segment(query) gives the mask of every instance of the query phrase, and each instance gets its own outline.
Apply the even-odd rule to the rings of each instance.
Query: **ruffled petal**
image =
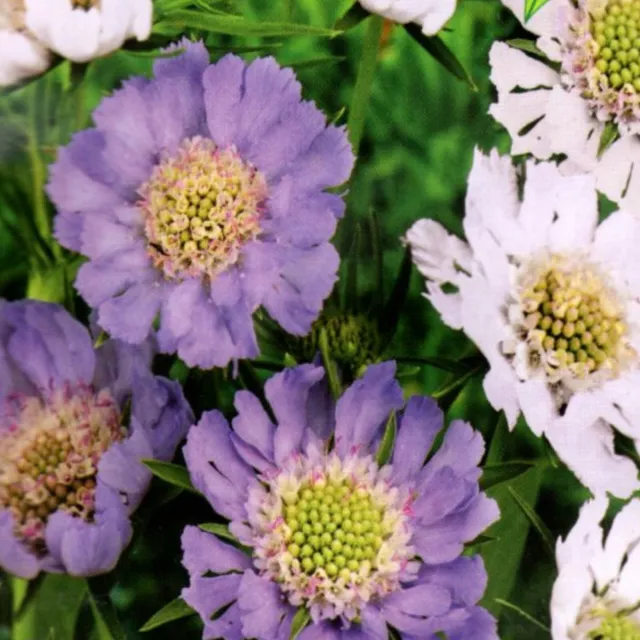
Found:
[[[238,604],[242,613],[242,630],[246,637],[261,640],[271,640],[276,637],[283,618],[287,615],[289,607],[283,603],[280,587],[268,579],[259,577],[252,570],[247,570],[243,575],[238,594]]]
[[[403,406],[402,389],[394,378],[396,367],[395,362],[386,362],[381,364],[369,366],[363,377],[354,382],[338,401],[336,409],[336,427],[335,431],[336,451],[340,456],[348,455],[354,448],[367,452],[372,442],[384,426],[390,414]]]
[[[14,533],[14,521],[11,513],[7,508],[0,511],[0,568],[7,572],[22,578],[28,579],[32,579],[36,577],[40,571],[40,564],[36,556],[30,553],[24,545],[15,538]]]
[[[96,493],[96,514],[93,522],[87,522],[59,510],[49,518],[45,532],[47,548],[52,559],[60,565],[66,573],[76,576],[90,576],[109,572],[114,568],[122,552],[129,543],[132,533],[131,524],[118,492],[98,481]]]
[[[308,402],[311,388],[321,380],[325,374],[323,368],[308,364],[285,370],[269,379],[265,386],[265,394],[272,408],[278,424],[274,438],[274,448],[275,460],[278,465],[283,464],[291,454],[300,451],[308,423]]]
[[[242,390],[237,392],[234,398],[234,406],[238,414],[232,421],[232,425],[236,434],[242,438],[245,442],[254,447],[269,461],[274,461],[274,439],[275,427],[258,398],[250,392]]]
[[[216,511],[230,519],[243,519],[245,510],[247,484],[253,477],[253,471],[237,454],[229,438],[230,430],[222,414],[217,411],[205,412],[200,421],[190,429],[183,451],[192,482],[207,498]]]

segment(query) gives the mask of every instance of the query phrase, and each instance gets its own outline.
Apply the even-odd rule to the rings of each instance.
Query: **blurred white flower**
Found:
[[[478,346],[491,365],[483,385],[489,401],[498,410],[503,410],[512,429],[521,412],[536,435],[545,435],[559,456],[591,491],[609,491],[623,498],[639,487],[638,472],[631,460],[614,452],[613,427],[639,444],[640,440],[640,261],[640,217],[619,210],[599,225],[597,197],[593,176],[563,176],[554,164],[528,162],[522,198],[518,195],[523,175],[518,175],[509,158],[476,153],[469,180],[464,229],[468,244],[452,236],[434,220],[417,221],[404,238],[412,250],[413,261],[427,280],[426,295],[450,327],[463,330]]]
[[[19,82],[44,71],[49,66],[50,56],[46,49],[41,45],[26,31],[24,23],[24,13],[20,3],[16,0],[0,0],[0,86],[8,86]]]
[[[640,212],[640,171],[633,169],[640,161],[640,8],[634,0],[550,0],[525,24],[523,17],[525,0],[503,0],[525,27],[538,36],[537,45],[549,60],[538,59],[504,43],[495,43],[491,50],[492,80],[498,90],[498,101],[489,111],[509,132],[513,141],[512,154],[532,153],[536,158],[547,159],[555,154],[567,156],[560,166],[564,174],[593,172],[599,190],[615,201],[627,205],[633,212]],[[601,140],[612,132],[611,124],[617,125],[620,136],[599,156]]]
[[[435,35],[452,16],[456,7],[456,0],[360,0],[360,4],[369,12],[381,15],[390,20],[403,24],[411,22],[418,23],[425,35]]]
[[[551,603],[552,640],[623,639],[634,639],[640,637],[640,544],[640,500],[634,499],[619,512],[604,543],[602,530],[599,524],[607,510],[607,500],[602,496],[583,505],[577,522],[564,541],[558,540],[556,552],[558,576],[553,588]]]
[[[152,0],[24,0],[25,8],[25,22],[28,29],[37,39],[51,50],[72,61],[81,63],[107,54],[121,47],[125,40],[134,37],[144,41],[150,34],[152,19]]]

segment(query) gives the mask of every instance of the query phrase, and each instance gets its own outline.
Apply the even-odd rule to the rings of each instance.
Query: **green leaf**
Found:
[[[528,53],[537,57],[546,58],[546,55],[537,47],[535,43],[531,40],[520,38],[508,40],[505,42],[512,47],[516,48],[526,53]]]
[[[34,596],[26,606],[21,610],[19,619],[14,619],[11,636],[11,640],[44,640],[48,638],[63,639],[73,638],[77,618],[87,594],[87,585],[86,580],[61,574],[48,574]]]
[[[199,11],[189,10],[182,10],[168,13],[162,21],[154,26],[153,32],[161,34],[174,27],[179,29],[190,28],[212,33],[216,33],[234,36],[282,37],[299,36],[333,37],[339,35],[340,31],[303,24],[279,22],[253,21],[241,16],[212,14],[206,15]]]
[[[600,158],[604,153],[619,137],[619,132],[618,125],[613,122],[607,122],[604,127],[600,138],[597,153],[597,157]]]
[[[341,31],[347,31],[357,26],[370,15],[357,1],[335,22],[334,28]]]
[[[349,309],[356,314],[358,310],[358,269],[361,250],[361,232],[360,225],[356,224],[354,231],[352,244],[347,262],[347,270],[344,295],[345,295],[344,308]]]
[[[478,89],[470,74],[454,54],[439,36],[426,36],[421,30],[419,25],[412,23],[404,25],[405,29],[414,40],[438,62],[448,71],[460,80],[466,83],[473,91],[477,91]]]
[[[206,532],[211,533],[221,538],[223,538],[236,543],[238,542],[236,538],[231,534],[227,526],[223,524],[219,523],[204,523],[199,525],[200,529]]]
[[[152,459],[143,459],[142,461],[150,470],[153,474],[168,483],[197,494],[200,494],[193,486],[190,480],[188,470],[183,466]]]
[[[515,503],[508,489],[508,485],[502,484],[489,489],[489,496],[498,502],[501,518],[484,534],[496,538],[499,542],[482,545],[481,552],[489,578],[487,587],[481,605],[486,607],[495,617],[499,615],[500,605],[497,601],[498,598],[509,598],[517,578],[530,526],[529,521]],[[518,493],[531,502],[536,500],[540,487],[542,476],[541,469],[536,466],[513,481],[513,486],[517,488]],[[501,421],[492,441],[487,458],[491,463],[497,463],[504,437],[508,437],[506,422]]]
[[[384,335],[386,344],[390,342],[394,335],[400,319],[401,313],[405,303],[409,290],[412,273],[412,261],[410,248],[406,247],[401,266],[392,291],[384,307],[380,316],[380,331]]]
[[[139,630],[141,632],[147,632],[157,628],[170,622],[178,620],[192,615],[196,613],[186,602],[180,598],[176,598],[154,614]]]
[[[97,640],[126,640],[126,636],[116,613],[115,607],[108,594],[100,597],[93,593],[89,587],[88,592],[89,603],[96,625],[96,632]]]
[[[495,601],[501,605],[506,607],[516,612],[522,617],[549,634],[550,629],[531,615],[515,605],[507,601],[500,598],[496,598]]]
[[[325,371],[333,398],[337,401],[342,394],[342,390],[335,364],[331,358],[326,331],[324,327],[321,330],[319,338],[319,345]]]
[[[303,606],[298,608],[292,622],[289,640],[295,640],[306,626],[307,626],[311,619],[309,609]]]
[[[461,375],[468,371],[476,365],[470,366],[463,361],[439,357],[423,356],[405,356],[403,355],[392,358],[401,364],[413,364],[421,366],[429,366],[456,374]]]
[[[547,527],[527,501],[510,485],[508,490],[516,504],[522,512],[539,534],[547,550],[553,558],[555,557],[554,540],[553,536]]]
[[[346,60],[346,56],[326,55],[322,55],[292,63],[288,66],[296,70],[321,67],[342,62]]]
[[[445,385],[433,393],[432,397],[437,400],[441,401],[440,404],[451,404],[460,390],[470,379],[474,375],[482,370],[485,365],[479,363],[478,365],[469,370],[465,373],[451,381],[446,383]]]
[[[379,16],[371,16],[368,20],[355,85],[350,104],[347,127],[354,154],[357,156],[364,129],[378,53],[383,24],[383,18]]]
[[[391,457],[397,432],[397,421],[395,411],[389,417],[386,425],[384,434],[378,450],[376,458],[379,466],[385,465]]]
[[[530,470],[534,463],[523,461],[513,461],[492,465],[488,465],[483,468],[481,477],[479,482],[481,490],[485,491],[492,487],[516,478]]]
[[[550,1],[548,0],[525,0],[525,9],[524,14],[525,22],[529,21],[540,9]]]

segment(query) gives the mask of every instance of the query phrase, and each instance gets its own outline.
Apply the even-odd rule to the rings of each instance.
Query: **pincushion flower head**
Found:
[[[371,13],[379,14],[392,21],[404,24],[412,22],[418,24],[425,35],[435,35],[454,14],[456,7],[456,0],[360,0],[360,4]]]
[[[469,180],[464,227],[467,243],[449,234],[437,223],[428,219],[417,222],[406,235],[415,263],[428,282],[426,295],[449,326],[463,330],[479,347],[491,365],[483,386],[493,408],[504,411],[512,428],[521,412],[536,435],[545,435],[558,454],[588,488],[626,497],[639,486],[637,469],[629,459],[614,453],[612,427],[637,442],[640,437],[640,399],[636,391],[640,382],[638,367],[640,304],[640,255],[636,249],[640,240],[640,218],[625,211],[616,211],[599,225],[597,197],[593,176],[562,177],[556,165],[527,163],[525,172],[519,176],[508,157],[476,153]],[[519,198],[519,180],[524,179],[523,196]]]
[[[163,352],[175,352],[191,366],[223,366],[235,358],[254,357],[258,352],[251,314],[261,305],[288,333],[306,334],[333,286],[339,258],[329,240],[345,207],[342,198],[323,189],[342,184],[349,176],[354,159],[343,129],[328,125],[313,103],[301,100],[301,88],[291,70],[281,69],[271,57],[247,64],[231,54],[211,66],[203,44],[181,43],[184,53],[155,63],[153,79],[135,78],[101,104],[94,114],[95,128],[77,134],[52,167],[49,194],[59,210],[56,223],[57,238],[65,246],[90,258],[80,270],[75,285],[90,305],[98,309],[98,323],[113,336],[134,344],[145,339],[159,316],[158,344]]]
[[[269,380],[265,388],[270,414],[252,393],[240,390],[234,399],[238,414],[230,426],[218,411],[209,412],[190,430],[184,452],[192,481],[219,514],[230,520],[229,531],[251,551],[250,555],[197,527],[187,527],[183,535],[184,563],[190,575],[190,584],[181,597],[198,611],[204,623],[204,638],[275,640],[291,638],[292,621],[300,610],[310,618],[299,639],[388,638],[387,624],[393,626],[403,639],[432,638],[441,630],[452,640],[497,640],[495,620],[477,604],[485,588],[486,576],[480,556],[461,556],[465,542],[471,541],[499,516],[497,505],[478,490],[479,462],[485,448],[481,437],[466,423],[457,420],[447,429],[442,446],[424,463],[443,424],[443,415],[431,398],[413,397],[404,405],[401,389],[394,379],[395,363],[388,362],[372,366],[333,404],[329,397],[323,369],[310,364],[283,371]],[[398,411],[398,429],[392,453],[380,446],[391,413]]]
[[[0,301],[0,569],[30,579],[42,571],[62,572],[83,576],[109,572],[132,536],[129,517],[144,496],[151,474],[139,461],[143,458],[170,459],[193,417],[178,384],[152,375],[149,369],[151,353],[148,344],[133,348],[111,340],[94,350],[89,332],[60,307],[44,303]]]
[[[551,604],[552,640],[637,640],[640,636],[640,582],[638,578],[640,565],[640,500],[634,499],[617,514],[603,544],[603,530],[600,525],[607,508],[607,499],[600,497],[583,505],[577,522],[564,541],[558,540],[556,554],[558,569],[558,576],[553,588]]]
[[[530,153],[541,160],[560,155],[567,157],[560,165],[562,173],[591,172],[595,175],[598,189],[617,202],[624,202],[635,212],[640,205],[640,173],[632,169],[640,160],[640,11],[640,5],[634,0],[550,0],[524,26],[538,36],[537,44],[549,61],[537,59],[504,43],[495,43],[491,51],[492,79],[498,91],[498,102],[490,108],[492,115],[508,129],[513,141],[512,154]],[[503,0],[523,22],[525,0]]]

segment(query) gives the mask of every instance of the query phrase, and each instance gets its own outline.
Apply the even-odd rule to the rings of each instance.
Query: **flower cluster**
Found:
[[[403,638],[430,637],[444,631],[450,639],[496,639],[495,620],[477,604],[487,581],[480,556],[461,556],[464,543],[472,541],[498,517],[497,504],[478,490],[479,464],[484,448],[483,440],[468,424],[456,420],[447,430],[441,447],[434,453],[431,448],[443,425],[443,414],[432,399],[414,396],[404,405],[401,389],[394,378],[395,363],[374,364],[334,404],[329,395],[322,368],[305,364],[273,376],[265,386],[270,412],[248,391],[237,392],[234,404],[238,412],[231,428],[219,411],[208,412],[190,431],[184,453],[192,480],[217,512],[230,520],[229,530],[242,545],[251,548],[251,556],[198,527],[187,527],[183,536],[184,562],[192,581],[181,597],[199,612],[205,625],[204,638],[289,638],[296,610],[306,608],[312,621],[300,638],[387,638],[387,625],[393,626]],[[397,411],[398,428],[393,450],[384,454],[381,445],[386,426]]]
[[[131,537],[130,515],[142,501],[152,475],[141,463],[142,458],[170,459],[193,418],[179,385],[150,372],[151,344],[133,348],[110,340],[94,349],[89,332],[62,308],[44,303],[0,301],[0,568],[29,579],[45,570],[84,576],[111,571]]]

